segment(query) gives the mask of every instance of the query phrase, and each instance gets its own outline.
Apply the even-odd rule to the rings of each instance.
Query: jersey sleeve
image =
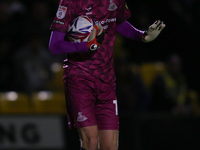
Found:
[[[123,22],[130,18],[131,16],[131,14],[125,1],[126,0],[119,0],[119,6],[117,12],[117,22],[118,24]]]
[[[63,32],[66,33],[69,23],[70,24],[74,18],[75,13],[74,11],[76,6],[75,5],[76,3],[71,2],[73,1],[64,0],[60,0],[60,5],[59,3],[58,9],[56,13],[56,15],[50,27],[50,30],[55,31]]]

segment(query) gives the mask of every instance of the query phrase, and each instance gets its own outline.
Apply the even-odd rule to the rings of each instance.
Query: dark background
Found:
[[[166,27],[161,34],[158,39],[157,39],[151,43],[145,44],[141,43],[137,43],[131,44],[132,42],[128,39],[127,46],[131,47],[133,60],[140,63],[143,62],[155,61],[159,60],[164,61],[172,54],[179,54],[182,58],[183,64],[182,68],[183,72],[186,76],[189,87],[193,89],[200,90],[198,82],[198,79],[200,72],[198,69],[199,64],[199,47],[198,45],[199,41],[199,37],[200,11],[200,2],[197,0],[166,0],[162,1],[156,0],[149,1],[147,0],[137,1],[127,1],[131,12],[133,17],[129,21],[138,28],[143,28],[143,31],[146,26],[155,20],[159,19],[165,21]]]

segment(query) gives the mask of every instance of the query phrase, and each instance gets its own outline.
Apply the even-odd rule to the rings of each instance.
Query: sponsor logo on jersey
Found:
[[[116,18],[110,18],[112,19],[107,19],[104,21],[95,21],[95,24],[98,25],[102,25],[104,29],[104,30],[108,29],[108,25],[106,25],[104,24],[116,22]]]
[[[103,27],[104,30],[108,29],[108,25],[106,25],[104,26]]]
[[[88,119],[88,118],[83,115],[82,116],[82,112],[78,112],[78,115],[77,122],[83,122]]]
[[[112,2],[115,0],[110,0],[110,4],[108,8],[109,11],[115,11],[117,9],[117,5],[114,3]]]
[[[63,6],[59,6],[58,10],[56,15],[58,19],[63,19],[65,16],[67,11],[67,7]]]
[[[112,19],[107,19],[104,21],[95,21],[95,24],[98,25],[103,25],[107,23],[109,23],[116,22],[116,18],[110,18]]]

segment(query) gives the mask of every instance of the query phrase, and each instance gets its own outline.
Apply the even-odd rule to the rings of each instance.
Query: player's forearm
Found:
[[[124,22],[120,23],[122,24],[117,24],[117,29],[116,27],[117,32],[124,36],[125,37],[136,40],[141,40],[142,36],[142,34],[145,32],[137,29],[128,22],[126,21]]]
[[[64,41],[65,33],[60,32],[56,31],[52,31],[49,43],[49,49],[52,54],[63,54],[79,52],[87,52],[89,51],[87,47],[86,42],[80,43],[73,43],[66,41]]]

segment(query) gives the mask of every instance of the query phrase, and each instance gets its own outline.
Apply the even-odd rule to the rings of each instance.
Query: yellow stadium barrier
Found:
[[[48,113],[53,114],[66,114],[66,108],[65,101],[65,97],[63,92],[57,92],[43,91],[39,91],[41,92],[34,93],[32,98],[34,107],[35,107],[35,112],[40,114],[44,114]]]
[[[23,93],[19,93],[14,91],[10,91],[8,92],[0,93],[0,113],[18,114],[25,113],[32,113],[34,112],[34,108],[28,95]]]

